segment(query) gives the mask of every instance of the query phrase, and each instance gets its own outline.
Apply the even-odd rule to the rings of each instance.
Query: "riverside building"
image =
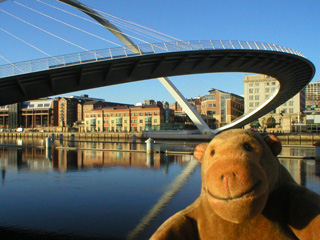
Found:
[[[320,81],[316,81],[318,82],[313,82],[308,84],[305,89],[306,101],[306,108],[310,110],[319,108],[320,106]]]
[[[305,109],[305,91],[303,90],[296,95],[280,106],[269,113],[260,118],[256,121],[246,126],[248,127],[261,128],[265,130],[287,132],[291,132],[295,125],[303,123],[303,112]],[[259,106],[272,95],[279,86],[278,82],[275,78],[265,75],[249,75],[244,77],[244,88],[245,110],[245,114],[251,112]]]
[[[232,93],[228,93],[217,89],[211,89],[208,94],[201,97],[201,115],[205,121],[206,121],[210,128],[218,128],[230,123],[237,118],[244,114],[244,98],[241,96]]]
[[[172,123],[173,117],[173,111],[169,109],[165,109],[161,106],[153,105],[133,106],[128,105],[124,106],[104,107],[103,108],[97,109],[92,110],[85,113],[84,126],[85,132],[140,132],[148,130],[161,130],[163,125]]]

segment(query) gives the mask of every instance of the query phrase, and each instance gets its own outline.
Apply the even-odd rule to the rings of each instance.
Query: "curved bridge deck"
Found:
[[[108,58],[99,51],[90,52],[94,58],[87,57],[85,62],[83,57],[89,52],[76,54],[79,60],[75,62],[75,55],[69,55],[46,59],[35,60],[30,64],[32,72],[0,78],[0,105],[4,105],[44,97],[88,89],[162,77],[192,74],[224,72],[245,72],[266,74],[275,78],[280,82],[280,88],[276,95],[261,107],[233,123],[232,127],[240,127],[269,112],[295,95],[307,85],[313,78],[315,71],[314,65],[299,53],[293,50],[274,45],[251,42],[229,41],[208,41],[195,41],[197,42],[166,43],[148,46],[151,51],[147,51],[146,46],[140,46],[141,54],[130,54],[129,48],[123,47],[123,53],[116,55],[109,49],[112,54]],[[0,73],[5,69],[20,67],[27,62],[8,66],[0,66]],[[47,61],[46,68],[35,68],[36,62],[39,66]]]

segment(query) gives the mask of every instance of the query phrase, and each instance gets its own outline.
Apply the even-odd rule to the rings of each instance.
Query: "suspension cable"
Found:
[[[22,4],[18,2],[14,1],[13,2],[23,7],[35,12],[44,16],[51,19],[66,25],[75,29],[79,31],[81,31],[87,34],[95,37],[110,43],[121,47],[121,45],[113,42],[101,37],[84,30],[67,23],[55,18],[40,12],[36,10]]]
[[[17,39],[22,42],[26,44],[40,52],[60,62],[64,64],[62,61],[57,58],[52,56],[46,52],[29,43],[13,34],[4,29],[0,27],[0,31],[1,30],[6,33]]]
[[[0,57],[3,59],[15,68],[16,68],[23,73],[25,73],[25,71],[24,71],[20,68],[18,67],[10,61],[0,54]]]
[[[173,40],[182,42],[182,40],[173,37],[162,33],[143,26],[117,17],[107,13],[105,13],[99,10],[96,11],[101,12],[108,17],[105,18],[111,21],[109,22],[115,23],[115,25],[124,27],[125,28],[142,36],[144,36],[153,39],[161,40],[165,42],[169,41],[165,38],[169,38],[171,42]],[[44,4],[48,6],[64,12],[92,23],[97,24],[101,26],[102,25],[98,23],[69,12],[65,10],[49,4],[44,2],[40,0],[36,0],[40,3]],[[129,36],[144,43],[150,44],[150,43],[141,39],[140,39],[128,34],[125,35]],[[111,20],[110,16],[120,20]],[[98,14],[90,12],[90,14],[94,15],[99,16]],[[86,10],[78,8],[81,11],[86,12]],[[139,27],[134,27],[129,25],[129,24],[138,26]],[[117,32],[119,31],[117,31],[113,29],[113,31]],[[125,34],[122,31],[121,34]],[[159,37],[160,34],[160,36],[165,36],[163,37]],[[75,5],[74,8],[77,8]],[[67,3],[61,2],[65,4]],[[125,23],[121,23],[121,21],[123,22]],[[109,29],[108,27],[105,28]],[[140,33],[143,32],[144,34]],[[138,28],[140,27],[141,29]]]
[[[97,25],[101,27],[103,26],[99,23],[90,19],[88,19],[84,17],[78,15],[70,12],[58,7],[52,5],[47,3],[40,0],[37,0],[38,2],[46,5],[50,7],[63,12],[73,16],[81,19],[86,21]],[[139,35],[144,36],[153,39],[157,39],[156,35],[154,38],[149,37],[152,36],[149,34],[150,36],[147,35],[147,32],[146,35],[141,34]],[[115,23],[113,20],[112,23],[118,26],[122,26],[121,23]],[[132,30],[128,27],[123,27],[125,28],[133,32],[135,32]],[[135,30],[138,31],[140,30]],[[164,39],[159,39],[162,40]]]
[[[151,43],[144,40],[128,34],[125,34],[126,35],[132,38],[147,44],[151,44]],[[106,28],[110,30],[110,29],[115,32],[117,32],[121,34],[124,34],[123,32],[115,30],[116,29],[112,29],[108,27],[104,26]],[[87,12],[86,10],[77,8],[78,7],[73,7],[79,9],[80,11],[84,11]],[[95,14],[94,15],[98,16],[99,15]],[[93,14],[93,13],[90,12],[90,14]],[[66,4],[65,2],[64,4]]]
[[[94,9],[94,10],[103,14],[120,20],[136,26],[147,30],[158,34],[166,37],[175,41],[182,41],[179,39],[166,34],[160,32],[150,28],[144,26],[130,21],[126,20],[110,14],[97,9]]]
[[[68,43],[81,49],[85,51],[91,52],[91,51],[85,48],[80,46],[65,39],[52,33],[45,30],[39,27],[16,16],[2,9],[0,9],[0,11],[1,11],[21,21],[31,26],[48,34],[55,37]]]

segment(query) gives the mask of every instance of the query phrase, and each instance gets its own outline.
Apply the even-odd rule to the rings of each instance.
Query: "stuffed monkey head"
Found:
[[[281,142],[274,136],[269,135],[263,138],[257,133],[250,131],[239,129],[225,131],[214,137],[210,143],[204,143],[199,145],[195,148],[194,155],[197,160],[201,162],[202,188],[201,194],[203,194],[211,209],[222,218],[233,223],[240,223],[253,218],[262,212],[267,201],[269,193],[273,190],[278,179],[280,164],[276,156],[281,152]]]

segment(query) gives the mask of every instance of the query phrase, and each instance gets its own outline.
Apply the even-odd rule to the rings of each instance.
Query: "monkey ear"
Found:
[[[194,150],[194,154],[193,154],[196,160],[201,163],[202,162],[202,158],[208,145],[208,143],[202,143],[198,145],[197,145],[195,149]]]
[[[272,135],[268,135],[264,137],[264,139],[267,144],[270,148],[273,154],[276,156],[282,151],[282,145],[280,141],[276,136]]]

